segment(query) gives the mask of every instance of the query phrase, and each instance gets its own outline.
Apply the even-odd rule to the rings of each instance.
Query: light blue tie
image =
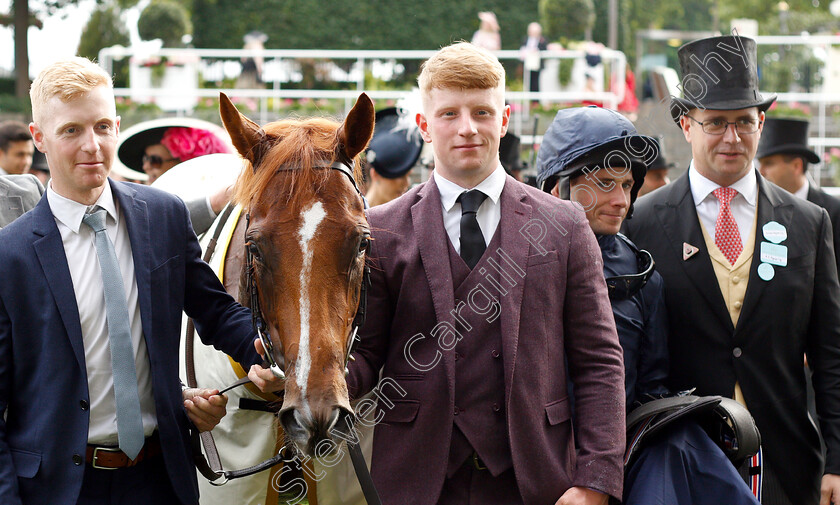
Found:
[[[97,206],[93,212],[85,215],[82,221],[95,231],[95,245],[101,269],[103,283],[111,353],[119,445],[120,449],[132,460],[136,458],[144,444],[144,436],[138,390],[128,311],[123,282],[114,246],[106,232],[105,221],[107,213],[105,209]]]

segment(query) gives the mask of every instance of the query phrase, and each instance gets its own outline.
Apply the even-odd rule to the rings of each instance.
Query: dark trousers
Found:
[[[529,91],[534,92],[540,92],[540,81],[539,83],[540,75],[540,69],[535,71],[530,71],[530,76]]]
[[[722,451],[708,436],[702,428],[690,420],[670,426],[642,449],[638,458],[626,472],[624,487],[624,505],[647,505],[656,504],[681,505],[758,505],[749,488]]]
[[[511,468],[503,472],[497,477],[493,477],[487,469],[481,470],[476,468],[472,456],[450,477],[445,479],[442,492],[438,500],[438,505],[522,505],[523,501],[519,492],[513,469]]]
[[[82,487],[77,505],[182,505],[172,487],[161,455],[142,462],[134,467],[111,470],[95,469],[86,463]]]

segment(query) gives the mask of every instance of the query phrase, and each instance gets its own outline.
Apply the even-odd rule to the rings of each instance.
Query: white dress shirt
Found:
[[[1,167],[0,168],[0,175],[9,175],[8,172]]]
[[[730,207],[741,237],[741,244],[746,244],[753,229],[755,217],[758,190],[757,185],[756,172],[751,169],[744,176],[729,187],[736,190],[737,194],[731,199]],[[720,185],[701,175],[696,169],[692,160],[689,170],[689,181],[692,195],[700,221],[711,238],[715,239],[715,226],[720,207],[720,203],[713,193]]]
[[[500,196],[505,184],[506,174],[503,168],[501,165],[473,189],[479,190],[488,196],[482,203],[477,212],[476,217],[486,245],[490,243],[500,221],[501,211],[499,202]],[[433,175],[440,194],[443,211],[444,227],[456,252],[460,253],[460,231],[461,205],[457,201],[460,194],[468,190],[446,179],[434,170]]]
[[[81,326],[85,352],[85,360],[90,400],[90,418],[88,443],[100,445],[117,445],[118,441],[110,346],[106,315],[103,283],[92,229],[81,221],[90,207],[58,195],[49,183],[47,191],[48,202],[61,235],[75,293]],[[110,185],[106,183],[103,192],[95,204],[107,210],[106,231],[114,245],[125,289],[137,375],[144,431],[146,436],[151,435],[157,426],[148,353],[142,331],[136,278],[130,241],[126,225],[113,197]]]
[[[794,192],[794,196],[807,201],[808,192],[810,187],[809,181],[805,177],[804,182],[801,188]]]

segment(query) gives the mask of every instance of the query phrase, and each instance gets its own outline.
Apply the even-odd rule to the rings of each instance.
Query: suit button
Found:
[[[500,353],[496,350],[492,350],[491,354],[493,358],[498,358],[500,357]]]
[[[80,403],[80,407],[82,411],[86,411],[89,409],[89,405],[87,401],[85,400],[81,400]]]
[[[742,349],[739,347],[735,347],[733,350],[733,355],[736,359],[737,358],[741,357],[742,353]]]
[[[493,405],[492,407],[494,412],[498,412],[500,411],[500,407],[498,403],[493,403]]]
[[[460,359],[461,356],[457,351],[454,356],[456,362],[457,361]]]
[[[461,410],[456,406],[454,409],[453,415],[457,416]]]
[[[82,457],[78,454],[74,454],[72,457],[72,459],[73,463],[77,466],[79,466],[81,465],[83,461]]]

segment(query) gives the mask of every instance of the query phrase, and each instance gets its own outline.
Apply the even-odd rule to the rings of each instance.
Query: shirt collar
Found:
[[[701,175],[694,165],[694,161],[692,159],[689,169],[689,180],[691,192],[696,206],[698,206],[716,190],[722,186]],[[743,177],[728,187],[736,190],[746,201],[750,206],[755,206],[757,197],[757,182],[755,170],[749,170]]]
[[[75,233],[79,233],[84,215],[92,206],[88,206],[67,198],[55,192],[50,181],[47,188],[47,195],[50,208],[55,218]],[[116,208],[110,184],[106,182],[103,191],[93,206],[99,206],[106,210],[112,221],[118,223]]]
[[[804,183],[801,188],[793,193],[797,197],[804,200],[807,200],[808,192],[809,192],[810,184],[806,177],[804,179]]]
[[[440,193],[441,201],[446,212],[448,212],[452,210],[460,194],[469,190],[445,178],[436,171],[434,171],[433,176]],[[472,189],[476,189],[487,195],[495,204],[497,204],[505,184],[506,174],[502,166],[498,165],[496,169],[480,183]]]

